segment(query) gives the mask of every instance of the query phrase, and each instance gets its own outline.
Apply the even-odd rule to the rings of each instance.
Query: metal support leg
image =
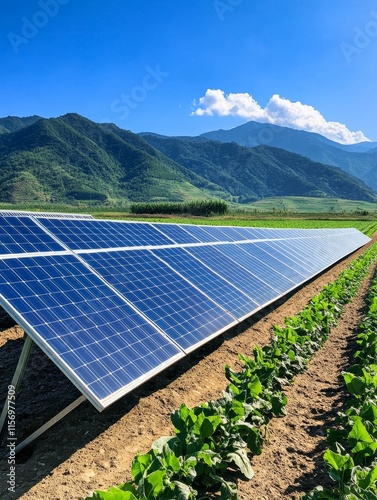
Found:
[[[86,396],[82,395],[74,401],[64,409],[34,432],[19,444],[16,446],[15,451],[16,454],[38,437],[44,432],[60,420],[78,406],[84,401],[86,400]]]
[[[25,334],[25,340],[11,384],[14,387],[15,395],[17,395],[25,370],[34,342],[29,336]],[[8,399],[6,398],[0,419],[0,444],[4,433],[5,428],[4,425],[7,419],[8,409],[8,404],[7,406]]]

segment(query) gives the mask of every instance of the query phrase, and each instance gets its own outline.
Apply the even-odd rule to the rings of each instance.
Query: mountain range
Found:
[[[70,113],[60,117],[47,119],[35,116],[25,118],[9,117],[0,119],[0,179],[2,186],[0,202],[70,202],[74,200],[89,200],[93,202],[134,201],[184,201],[214,197],[241,203],[249,202],[269,196],[331,196],[377,202],[377,195],[372,188],[343,168],[314,161],[308,157],[309,146],[299,154],[288,150],[294,145],[294,137],[285,145],[282,139],[284,132],[288,137],[290,132],[262,131],[255,126],[252,140],[252,127],[249,123],[238,128],[240,133],[236,136],[234,131],[217,131],[197,137],[166,137],[151,133],[135,134],[111,124],[97,124],[75,113]],[[326,154],[333,148],[345,155],[367,157],[371,165],[362,167],[371,178],[374,174],[372,162],[377,152],[371,143],[357,145],[353,148],[333,146],[330,141],[315,134],[308,133],[305,144],[320,143]],[[260,144],[264,133],[270,144]],[[240,145],[241,140],[249,143]],[[250,130],[243,129],[247,124]]]
[[[307,157],[317,162],[339,167],[343,170],[359,178],[375,190],[377,190],[377,142],[363,142],[358,144],[344,145],[330,140],[318,134],[270,124],[265,124],[251,121],[230,130],[221,130],[205,133],[200,137],[223,142],[233,142],[248,147],[254,147],[262,144],[287,150]]]

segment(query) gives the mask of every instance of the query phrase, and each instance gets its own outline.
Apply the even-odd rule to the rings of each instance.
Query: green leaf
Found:
[[[186,484],[179,481],[174,481],[171,483],[175,485],[174,494],[174,500],[188,500],[193,499],[197,497],[197,493],[193,490],[187,485]]]
[[[343,455],[334,452],[328,449],[324,454],[324,460],[330,469],[330,474],[332,478],[336,480],[341,482],[350,478],[352,469],[354,466],[354,461],[350,455]]]
[[[362,411],[360,415],[362,419],[371,422],[375,422],[377,419],[377,406],[371,403],[365,406]]]
[[[182,404],[178,410],[174,411],[171,415],[171,420],[173,424],[173,425],[178,431],[182,431],[186,429],[186,424],[187,420],[190,415],[190,409],[184,404]]]
[[[158,454],[162,454],[163,451],[166,446],[172,450],[174,448],[174,444],[178,441],[177,437],[173,436],[163,436],[155,441],[152,445],[152,449],[155,450]]]
[[[360,417],[357,417],[351,430],[348,436],[350,446],[354,448],[357,444],[364,443],[368,445],[374,442],[363,423]]]
[[[358,483],[362,489],[367,489],[371,487],[376,487],[377,475],[377,466],[375,466],[362,478],[358,478]]]
[[[322,486],[318,486],[310,492],[303,496],[301,500],[340,500],[338,491],[327,489],[323,489],[323,487]]]
[[[356,376],[351,373],[345,372],[344,374],[343,372],[343,377],[347,386],[348,391],[352,394],[356,396],[361,396],[365,393],[366,385],[364,381],[359,377]]]
[[[197,453],[197,458],[203,462],[207,465],[211,467],[221,462],[221,458],[219,454],[211,450],[206,449],[208,450],[202,450]]]
[[[166,472],[162,470],[157,470],[146,476],[144,480],[145,485],[145,489],[148,494],[148,498],[150,498],[152,493],[155,497],[164,489],[164,481],[166,477]]]
[[[262,451],[263,447],[263,439],[260,432],[258,428],[255,427],[249,430],[251,431],[248,433],[247,440],[247,445],[252,454],[259,455],[260,455]]]
[[[138,498],[136,490],[132,486],[132,490],[125,490],[120,487],[111,486],[108,491],[101,491],[99,490],[95,491],[93,496],[89,498],[89,497],[85,500],[138,500]]]
[[[262,391],[263,389],[262,385],[258,377],[259,376],[254,375],[250,380],[250,381],[248,384],[248,388],[250,392],[253,397],[258,397]]]
[[[140,455],[136,455],[132,463],[132,467],[131,469],[132,475],[137,483],[140,480],[143,475],[145,470],[150,466],[153,460],[153,457],[151,453],[145,453],[147,454]]]
[[[251,466],[250,460],[248,458],[246,451],[240,448],[239,450],[232,452],[227,455],[227,459],[232,462],[236,464],[242,473],[247,479],[251,479],[254,475],[254,472]]]

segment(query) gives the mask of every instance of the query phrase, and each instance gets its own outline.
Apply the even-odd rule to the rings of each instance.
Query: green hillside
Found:
[[[251,121],[229,130],[219,130],[202,134],[201,138],[225,142],[235,142],[240,145],[250,147],[261,145],[266,145],[279,148],[308,157],[314,161],[338,167],[346,172],[359,178],[372,188],[377,190],[377,154],[376,143],[368,142],[349,145],[343,145],[325,138],[319,134],[270,124]]]
[[[103,202],[108,200],[147,201],[171,200],[178,201],[206,198],[211,187],[210,183],[150,147],[142,138],[127,132],[117,134],[109,127],[98,125],[76,114],[69,114],[55,119],[43,119],[16,132],[0,135],[0,179],[2,183],[0,201],[23,202],[37,201],[58,203],[73,200],[85,200]]]
[[[153,134],[142,134],[145,139],[153,146],[179,163],[191,169],[212,182],[216,182],[233,196],[233,201],[241,203],[248,203],[263,198],[274,196],[306,196],[321,197],[328,196],[360,200],[372,202],[376,201],[376,193],[362,181],[346,173],[339,168],[315,162],[306,157],[280,149],[267,146],[260,146],[252,148],[244,147],[232,142],[203,141],[203,139],[164,137]]]
[[[41,117],[36,115],[32,115],[34,116],[20,118],[22,117],[9,116],[4,118],[0,118],[0,134],[5,133],[14,132],[23,128],[27,126],[31,125],[41,119]]]
[[[97,124],[77,114],[68,114],[58,118],[44,119],[33,117],[19,119],[12,117],[0,119],[0,124],[5,130],[0,136],[0,179],[1,183],[0,202],[23,203],[70,203],[81,201],[92,204],[142,202],[188,201],[218,198],[234,203],[248,203],[272,196],[304,196],[344,198],[374,202],[377,195],[361,181],[337,168],[315,162],[305,157],[280,149],[264,146],[253,148],[243,147],[235,143],[223,143],[202,138],[168,138],[154,134],[138,135],[110,124]]]

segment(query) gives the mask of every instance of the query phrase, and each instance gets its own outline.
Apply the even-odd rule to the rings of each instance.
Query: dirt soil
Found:
[[[360,250],[293,294],[235,327],[179,362],[99,414],[90,403],[85,402],[50,429],[18,455],[16,465],[16,494],[7,490],[8,461],[2,456],[7,444],[1,446],[0,485],[0,499],[47,500],[81,500],[96,489],[106,489],[113,484],[119,484],[130,479],[131,462],[136,453],[149,451],[153,441],[162,436],[173,434],[169,415],[184,402],[191,407],[205,401],[218,398],[227,384],[224,374],[225,364],[239,369],[237,353],[250,354],[254,345],[264,345],[270,342],[273,324],[282,325],[285,317],[298,313],[312,297],[331,281],[362,251]],[[287,417],[273,419],[269,427],[269,439],[262,454],[252,459],[255,476],[250,482],[239,482],[239,500],[297,499],[316,485],[330,483],[321,458],[326,445],[325,429],[332,421],[344,398],[340,384],[340,373],[349,366],[351,353],[355,350],[355,337],[364,307],[364,297],[368,287],[368,278],[357,298],[346,307],[344,315],[324,346],[310,362],[307,372],[295,378],[294,385],[287,389],[288,400]],[[19,442],[81,395],[78,391],[38,348],[33,348],[16,405],[16,435]],[[23,332],[20,326],[7,324],[0,331],[0,400],[4,402],[23,343]]]

